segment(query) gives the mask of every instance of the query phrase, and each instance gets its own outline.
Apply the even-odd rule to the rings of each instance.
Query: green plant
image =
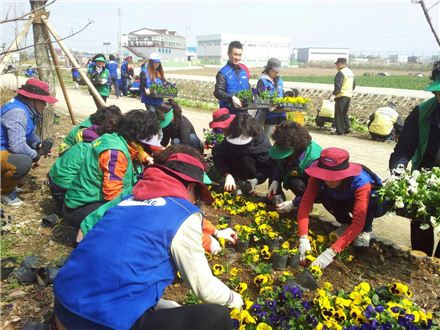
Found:
[[[150,88],[152,94],[163,95],[177,95],[178,91],[177,86],[176,88],[175,84],[167,83],[163,85],[153,83]]]
[[[190,289],[185,297],[183,304],[186,305],[188,305],[201,304],[201,300],[199,299],[198,298],[192,290]]]
[[[251,104],[253,101],[253,94],[251,90],[243,90],[238,92],[237,92],[235,96],[237,96],[242,102],[244,107],[245,106]]]

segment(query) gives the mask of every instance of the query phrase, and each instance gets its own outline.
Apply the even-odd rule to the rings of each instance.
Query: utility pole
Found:
[[[38,16],[45,11],[44,7],[40,10],[34,13],[37,17],[33,20],[33,33],[36,64],[40,80],[47,82],[50,86],[51,95],[55,96],[56,92],[55,80],[51,65],[47,43],[50,39],[44,26],[41,20]],[[49,104],[43,113],[43,122],[41,127],[37,127],[37,131],[40,136],[43,139],[49,136],[52,131],[54,119],[54,109]],[[29,0],[31,5],[31,9],[35,10],[45,5],[48,0]],[[47,12],[45,16],[49,16]]]
[[[121,10],[122,9],[118,8],[119,27],[119,60],[121,64],[123,60],[122,40],[122,21]]]

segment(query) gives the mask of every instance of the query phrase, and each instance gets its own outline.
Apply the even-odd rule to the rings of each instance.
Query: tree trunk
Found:
[[[56,92],[55,81],[51,63],[47,44],[40,44],[50,41],[49,37],[43,23],[37,17],[33,23],[33,33],[36,64],[40,80],[47,82],[50,86],[51,95],[55,96]],[[42,124],[37,126],[37,133],[43,139],[51,135],[53,129],[54,117],[54,107],[49,104],[43,112],[43,120]],[[34,10],[46,4],[47,0],[29,0],[31,5],[31,9]],[[38,16],[38,11],[35,15]],[[44,11],[44,8],[40,10]]]

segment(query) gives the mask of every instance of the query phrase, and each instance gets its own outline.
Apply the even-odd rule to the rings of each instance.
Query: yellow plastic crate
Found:
[[[295,122],[301,125],[304,125],[305,123],[305,112],[303,111],[295,111],[287,113],[287,120]]]

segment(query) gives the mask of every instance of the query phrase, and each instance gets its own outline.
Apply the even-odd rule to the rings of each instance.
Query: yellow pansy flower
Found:
[[[223,274],[224,270],[224,267],[223,266],[219,264],[215,264],[214,266],[213,264],[212,271],[213,269],[213,274],[217,276]]]
[[[259,323],[256,328],[256,330],[272,330],[272,327],[269,325],[263,322],[261,323]]]

